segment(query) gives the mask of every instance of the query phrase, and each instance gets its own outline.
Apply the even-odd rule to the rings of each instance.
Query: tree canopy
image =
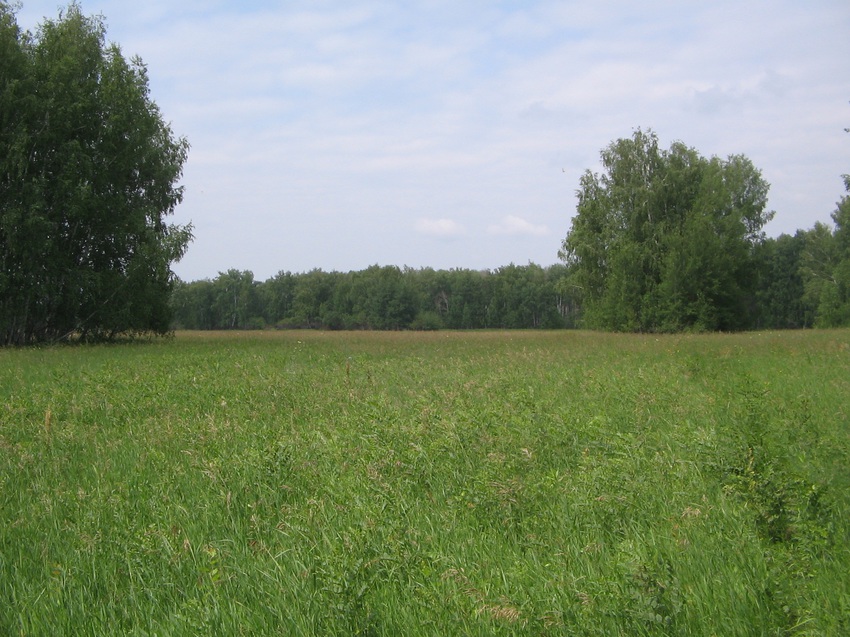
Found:
[[[805,234],[806,242],[800,259],[802,276],[804,284],[804,297],[809,305],[815,310],[815,324],[819,327],[834,327],[850,325],[850,175],[843,175],[846,194],[838,201],[836,209],[831,215],[834,223],[834,230],[822,223],[818,223]]]
[[[256,281],[250,271],[227,270],[212,280],[178,282],[172,298],[176,325],[188,329],[257,329],[269,326],[284,328],[358,329],[395,330],[399,329],[560,328],[572,326],[573,305],[560,288],[566,269],[562,264],[546,268],[533,264],[522,266],[512,264],[493,271],[416,269],[374,265],[364,270],[343,273],[318,270],[297,274],[282,272],[264,282]]]
[[[175,137],[150,95],[147,70],[140,58],[125,59],[118,45],[106,43],[103,18],[84,16],[78,5],[72,4],[54,20],[46,19],[34,35],[20,31],[10,4],[0,2],[0,307],[0,344],[19,344],[66,339],[112,337],[120,333],[168,332],[171,321],[169,298],[173,283],[172,262],[182,257],[191,239],[191,226],[168,225],[165,220],[182,198],[182,188],[177,185],[190,146],[184,137]]]
[[[601,151],[603,174],[586,171],[579,182],[577,212],[559,253],[570,269],[570,282],[580,297],[585,327],[630,331],[726,330],[748,328],[749,310],[757,284],[753,269],[756,247],[764,240],[763,227],[774,215],[766,209],[768,186],[758,169],[743,155],[707,158],[678,141],[667,150],[660,149],[655,133],[638,129],[631,138],[617,140]]]

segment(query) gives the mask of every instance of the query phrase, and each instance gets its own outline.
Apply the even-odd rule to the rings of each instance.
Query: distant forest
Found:
[[[346,273],[317,270],[301,274],[283,272],[264,282],[257,282],[250,271],[229,270],[213,280],[175,283],[171,304],[176,327],[190,329],[302,328],[399,330],[404,329],[543,329],[576,328],[647,333],[722,331],[850,326],[850,176],[843,175],[845,193],[832,214],[833,227],[819,222],[811,229],[769,239],[762,229],[775,213],[766,208],[769,185],[749,159],[742,155],[707,158],[678,141],[664,150],[653,132],[637,129],[631,138],[617,139],[601,151],[602,173],[587,171],[581,176],[576,214],[559,253],[563,265],[510,265],[490,271],[414,269],[379,265]]]
[[[221,273],[214,279],[189,283],[177,282],[172,299],[176,327],[186,329],[261,329],[266,327],[287,328],[400,330],[405,329],[562,328],[575,326],[576,308],[571,306],[563,284],[567,273],[566,265],[555,265],[545,268],[530,264],[526,266],[509,265],[493,271],[416,269],[374,265],[364,270],[344,273],[318,270],[297,274],[282,272],[263,282],[255,281],[251,271],[231,270]]]
[[[450,270],[417,269],[375,265],[364,270],[347,272],[314,270],[304,273],[282,272],[265,281],[256,281],[250,271],[227,270],[214,279],[189,282],[177,281],[172,297],[175,328],[200,330],[281,328],[406,330],[465,329],[555,329],[584,327],[580,297],[566,264],[547,266],[513,264],[493,270],[454,269]],[[750,270],[752,285],[736,321],[736,329],[790,329],[850,325],[850,315],[829,289],[833,284],[830,262],[835,240],[830,229],[820,223],[811,230],[764,240],[756,247]]]

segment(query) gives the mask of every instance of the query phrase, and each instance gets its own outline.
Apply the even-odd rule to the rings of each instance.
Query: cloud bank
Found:
[[[250,269],[261,279],[281,270],[359,269],[374,263],[439,267],[495,268],[510,262],[552,264],[575,211],[575,191],[584,169],[598,170],[599,150],[638,127],[654,129],[665,146],[678,139],[708,155],[746,154],[771,182],[770,206],[778,212],[769,233],[790,232],[827,220],[843,190],[840,175],[850,171],[850,94],[850,9],[845,0],[689,3],[616,1],[609,3],[537,0],[521,3],[462,3],[437,0],[385,3],[364,0],[272,3],[260,0],[237,3],[83,0],[83,12],[106,15],[109,38],[148,63],[153,97],[177,134],[187,136],[192,146],[184,177],[186,196],[175,221],[194,223],[196,240],[176,271],[186,280],[208,277],[228,268]],[[53,1],[24,1],[18,23],[32,30],[44,15],[57,15]]]

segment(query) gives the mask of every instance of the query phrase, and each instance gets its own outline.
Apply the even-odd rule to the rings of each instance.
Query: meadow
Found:
[[[0,635],[843,635],[850,631],[850,330],[679,336],[622,335],[581,332],[297,332],[188,333],[149,343],[0,350]]]

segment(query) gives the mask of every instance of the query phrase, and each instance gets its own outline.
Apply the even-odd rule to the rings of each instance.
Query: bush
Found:
[[[436,312],[430,311],[420,312],[411,323],[411,329],[421,331],[436,331],[444,328],[444,324],[441,317]]]

